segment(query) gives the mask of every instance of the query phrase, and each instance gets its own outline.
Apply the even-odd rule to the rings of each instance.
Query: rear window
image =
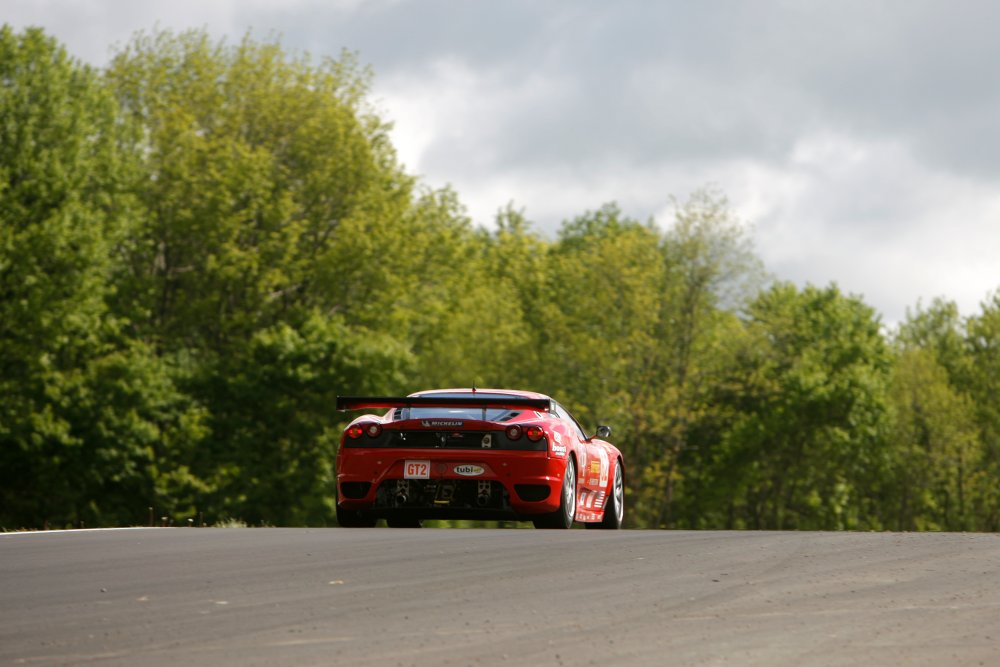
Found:
[[[520,414],[522,410],[512,410],[504,408],[456,407],[417,407],[413,408],[397,408],[394,412],[393,418],[397,420],[414,419],[438,419],[442,418],[468,420],[499,421],[507,421]],[[422,395],[439,398],[512,398],[510,394],[478,393],[454,393],[428,394]]]

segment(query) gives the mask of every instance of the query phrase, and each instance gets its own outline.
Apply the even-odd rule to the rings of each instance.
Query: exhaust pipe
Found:
[[[492,484],[487,480],[479,480],[478,486],[477,505],[480,507],[484,507],[488,505],[491,499],[491,492]]]
[[[396,483],[395,495],[394,499],[396,508],[404,505],[408,502],[409,486],[409,482],[406,480],[397,480]]]

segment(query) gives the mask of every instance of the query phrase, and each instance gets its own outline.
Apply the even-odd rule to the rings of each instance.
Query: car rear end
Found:
[[[557,510],[565,459],[551,453],[550,416],[544,408],[546,399],[479,394],[475,396],[451,395],[436,397],[420,396],[385,400],[391,412],[381,417],[367,415],[355,419],[344,432],[337,458],[338,503],[341,508],[362,512],[380,519],[527,519]],[[347,406],[371,404],[359,398],[357,403]],[[428,399],[416,405],[413,398]]]

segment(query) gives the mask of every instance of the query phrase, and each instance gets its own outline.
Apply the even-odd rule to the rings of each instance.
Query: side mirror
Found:
[[[602,439],[606,439],[611,436],[612,431],[611,427],[606,425],[599,425],[596,433],[596,437]]]

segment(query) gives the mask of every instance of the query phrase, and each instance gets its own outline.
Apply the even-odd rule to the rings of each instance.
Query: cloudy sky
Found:
[[[334,56],[348,48],[375,71],[373,99],[394,127],[394,142],[407,169],[432,188],[452,184],[476,222],[490,224],[497,210],[511,201],[548,234],[562,221],[614,200],[628,216],[670,224],[673,197],[683,200],[695,189],[712,185],[726,194],[738,216],[751,228],[758,252],[773,275],[802,284],[838,284],[876,308],[888,324],[902,319],[907,309],[941,296],[957,302],[962,313],[971,316],[1000,283],[1000,2],[967,0],[709,1],[567,0],[0,0],[0,20],[16,28],[39,24],[82,60],[101,66],[136,30],[200,28],[235,42],[248,31],[261,40],[278,35],[287,50]]]

